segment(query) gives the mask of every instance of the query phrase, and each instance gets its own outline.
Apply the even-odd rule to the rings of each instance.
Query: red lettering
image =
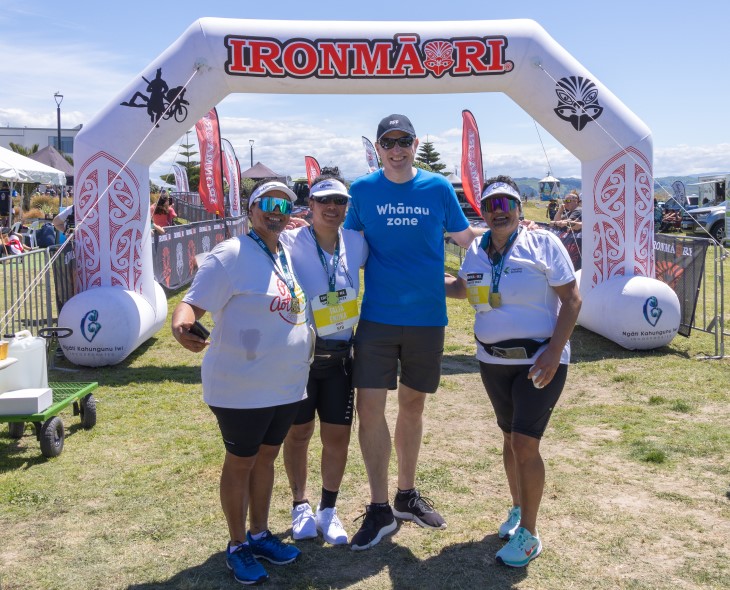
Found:
[[[309,43],[302,41],[297,41],[286,45],[283,52],[282,62],[285,69],[290,73],[296,76],[304,77],[311,76],[317,70],[318,62],[318,55],[316,49]]]
[[[388,63],[388,56],[389,52],[392,47],[392,42],[387,41],[377,42],[371,47],[367,42],[356,42],[352,44],[355,54],[355,67],[351,70],[350,75],[355,76],[389,76],[391,73]]]
[[[505,71],[506,67],[504,57],[505,49],[507,45],[507,42],[505,38],[498,38],[494,39],[488,39],[486,42],[490,49],[491,56],[490,57],[490,64],[487,70],[490,71]]]
[[[413,76],[421,76],[425,75],[425,69],[422,64],[421,57],[415,44],[418,42],[418,37],[411,35],[407,36],[403,35],[401,36],[396,36],[396,41],[401,43],[401,50],[397,57],[392,73],[393,75],[402,76],[410,75]]]
[[[336,74],[345,77],[348,73],[348,52],[353,44],[347,43],[321,42],[319,46],[321,54],[321,63],[319,75],[325,77],[332,77]]]
[[[488,71],[488,67],[482,62],[482,58],[486,55],[487,51],[484,43],[478,40],[454,40],[453,44],[456,56],[456,63],[452,71],[453,74],[483,73]]]
[[[245,73],[247,70],[244,64],[243,49],[247,44],[246,40],[231,38],[226,38],[226,42],[228,47],[228,53],[229,57],[226,65],[228,73]]]
[[[248,73],[253,74],[266,75],[267,73],[274,76],[280,76],[285,74],[284,69],[275,61],[281,56],[281,49],[278,43],[274,41],[260,40],[250,40],[249,44],[251,52],[251,61]]]

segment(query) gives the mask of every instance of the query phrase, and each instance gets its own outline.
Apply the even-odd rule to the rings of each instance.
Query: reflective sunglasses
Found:
[[[396,143],[402,148],[406,148],[410,147],[413,143],[415,138],[411,136],[404,136],[397,138],[381,138],[378,143],[383,149],[388,150],[392,149]]]
[[[259,208],[264,212],[274,212],[277,207],[279,208],[279,212],[284,215],[288,215],[292,212],[293,206],[292,202],[285,198],[266,196],[257,201]]]
[[[342,206],[348,204],[349,198],[341,195],[327,195],[325,196],[315,196],[311,197],[315,202],[322,204],[328,204],[333,203],[336,205]]]
[[[504,212],[511,211],[515,209],[519,206],[519,202],[517,200],[504,196],[498,197],[491,197],[482,201],[482,209],[489,213],[494,213],[498,209]]]

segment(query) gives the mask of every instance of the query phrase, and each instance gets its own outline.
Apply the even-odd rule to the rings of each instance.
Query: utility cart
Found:
[[[98,382],[79,382],[71,383],[49,382],[48,386],[52,391],[53,400],[52,405],[42,412],[24,415],[0,415],[0,422],[9,422],[10,438],[19,439],[24,435],[26,422],[31,422],[35,428],[36,437],[39,441],[42,454],[46,457],[56,457],[63,451],[65,432],[63,421],[58,414],[73,403],[73,414],[80,416],[81,426],[85,429],[91,429],[96,423],[97,418],[96,409],[96,401],[92,393],[98,386]]]
[[[65,337],[72,331],[67,328],[41,328],[39,332],[39,337],[35,338],[25,330],[15,335],[15,344],[11,344],[7,358],[0,360],[0,423],[8,422],[10,438],[19,439],[24,435],[26,423],[32,423],[43,455],[48,458],[59,456],[63,449],[65,434],[64,424],[58,414],[69,406],[73,405],[73,414],[80,417],[82,428],[91,429],[97,422],[96,401],[92,393],[98,386],[98,382],[59,382],[46,380],[48,360],[53,358],[59,337]]]

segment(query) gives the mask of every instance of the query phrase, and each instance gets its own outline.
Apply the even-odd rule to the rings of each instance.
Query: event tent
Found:
[[[61,171],[26,157],[0,146],[0,181],[4,181],[10,184],[12,194],[13,183],[38,183],[64,186],[66,182],[65,174]],[[10,207],[8,225],[12,223],[12,207]]]
[[[273,178],[282,182],[286,182],[286,176],[275,172],[260,162],[257,162],[253,167],[241,172],[241,178],[259,179],[268,178]]]
[[[73,180],[74,172],[73,165],[69,163],[63,155],[54,147],[50,145],[28,156],[31,159],[61,171],[65,174],[68,185],[73,184],[72,178]]]
[[[36,183],[49,184],[63,186],[66,184],[66,178],[64,172],[16,153],[0,146],[0,180],[15,183]]]

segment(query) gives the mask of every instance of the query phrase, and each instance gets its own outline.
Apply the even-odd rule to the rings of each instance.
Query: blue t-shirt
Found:
[[[457,232],[467,229],[469,225],[451,185],[445,177],[418,169],[415,178],[400,185],[387,179],[381,169],[356,180],[350,188],[351,200],[344,227],[364,232],[370,251],[365,267],[365,286],[360,319],[392,325],[409,326],[444,326],[448,323],[446,311],[444,279],[444,231]]]

